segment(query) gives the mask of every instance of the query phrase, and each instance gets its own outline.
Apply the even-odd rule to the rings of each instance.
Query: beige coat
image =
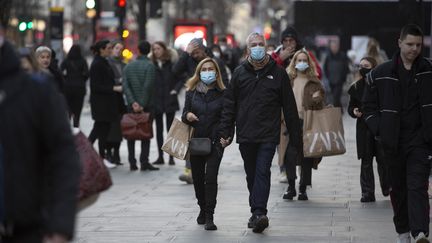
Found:
[[[303,95],[303,106],[304,110],[320,110],[324,108],[325,104],[325,93],[324,89],[322,85],[319,81],[308,81],[304,88]],[[278,152],[279,156],[278,163],[280,167],[284,164],[284,158],[286,149],[288,145],[288,138],[287,133],[286,135],[287,130],[283,115],[282,114],[281,125],[280,143],[278,147]],[[315,163],[313,167],[316,167]]]

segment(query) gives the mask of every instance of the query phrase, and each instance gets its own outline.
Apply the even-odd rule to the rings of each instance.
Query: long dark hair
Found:
[[[69,51],[66,58],[70,60],[79,60],[83,59],[83,57],[81,51],[81,47],[79,45],[75,44],[74,44]]]
[[[108,40],[100,40],[90,47],[90,49],[94,54],[95,55],[100,55],[100,50],[106,48],[106,46],[111,42]]]
[[[161,41],[157,41],[153,43],[152,46],[153,47],[153,45],[159,45],[164,51],[164,52],[160,59],[162,60],[160,61],[166,62],[164,61],[169,61],[171,58],[171,54],[167,47],[165,43]],[[158,62],[157,61],[157,59],[155,55],[154,54],[153,49],[152,47],[151,53],[152,51],[152,55],[151,58],[154,63]]]

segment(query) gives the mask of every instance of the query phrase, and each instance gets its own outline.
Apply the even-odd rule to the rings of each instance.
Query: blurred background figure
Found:
[[[375,59],[377,63],[377,65],[379,65],[386,61],[388,61],[388,57],[384,50],[381,49],[380,46],[379,42],[374,38],[372,37],[370,37],[368,42],[367,45],[366,55]]]
[[[112,122],[110,126],[110,130],[107,138],[107,142],[106,153],[108,160],[117,165],[122,165],[120,157],[120,148],[122,137],[120,122],[123,114],[126,113],[126,107],[123,92],[116,92],[117,103],[117,107],[112,107],[112,109],[117,109],[120,115]],[[123,73],[123,69],[126,64],[124,63],[122,53],[125,47],[123,42],[118,41],[111,42],[113,47],[112,54],[107,58],[110,65],[114,73],[115,85],[120,86],[123,82],[122,77]]]
[[[35,73],[39,71],[39,67],[30,49],[28,48],[20,48],[18,51],[20,58],[21,64],[21,68],[25,71],[30,74]]]
[[[324,62],[324,72],[329,82],[330,89],[333,99],[333,105],[336,107],[342,107],[341,100],[342,92],[344,83],[346,82],[349,71],[349,60],[345,54],[340,49],[339,41],[331,40],[329,42],[329,53],[326,58]]]
[[[86,92],[86,83],[89,76],[88,64],[82,55],[81,48],[79,45],[73,45],[70,50],[65,59],[61,64],[60,69],[65,77],[64,92],[66,100],[68,105],[70,117],[73,119],[73,125],[76,129],[79,127],[81,112],[83,107],[84,99]]]
[[[384,160],[384,152],[382,148],[376,140],[373,134],[369,130],[364,120],[362,109],[362,99],[366,84],[365,78],[367,73],[377,66],[377,63],[375,59],[371,57],[365,57],[360,60],[360,67],[359,71],[361,76],[359,80],[352,84],[348,91],[350,98],[348,109],[348,114],[353,118],[357,120],[356,127],[357,157],[361,160],[361,165],[360,182],[362,194],[360,201],[363,202],[375,202],[375,184],[373,168],[373,158],[376,157],[379,178],[383,196],[389,196],[389,185],[388,170]]]
[[[0,88],[1,92],[0,107],[0,159],[0,241],[6,243],[39,242],[66,243],[73,239],[75,223],[78,190],[80,175],[80,163],[66,114],[66,108],[52,83],[44,75],[30,75],[22,70],[22,63],[9,42],[4,40],[3,28],[0,24]],[[49,59],[49,51],[43,51],[46,65]]]
[[[154,103],[155,121],[157,134],[156,134],[158,149],[158,159],[152,163],[155,164],[164,164],[163,152],[161,149],[164,141],[163,134],[163,117],[165,113],[166,131],[168,132],[175,116],[175,112],[179,110],[179,105],[177,95],[183,86],[183,82],[175,76],[172,70],[172,66],[179,59],[176,51],[170,48],[162,41],[158,41],[153,43],[151,53],[151,60],[156,69],[155,75],[154,92],[155,90]],[[176,163],[171,155],[169,158],[169,165],[173,165]]]
[[[93,128],[89,136],[89,140],[93,143],[97,138],[99,147],[99,153],[101,157],[105,159],[105,163],[109,168],[116,165],[107,160],[106,152],[107,148],[107,139],[110,131],[111,123],[119,119],[120,114],[117,108],[118,106],[118,99],[117,94],[122,92],[122,85],[116,85],[114,72],[107,59],[111,55],[112,49],[111,43],[107,40],[101,40],[94,44],[91,49],[95,56],[90,68],[90,100],[91,112],[94,123]]]

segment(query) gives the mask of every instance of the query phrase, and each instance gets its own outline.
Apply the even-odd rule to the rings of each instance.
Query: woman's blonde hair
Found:
[[[307,59],[309,67],[306,71],[306,77],[311,81],[315,81],[319,82],[320,81],[318,77],[315,64],[307,51],[303,49],[296,51],[289,65],[286,69],[291,80],[292,83],[297,76],[297,71],[295,67],[297,58],[300,54],[305,54],[307,57]]]
[[[200,72],[202,67],[205,63],[210,62],[215,66],[216,72],[216,85],[219,89],[224,90],[225,86],[222,80],[221,73],[219,66],[215,60],[211,58],[204,58],[197,66],[194,75],[188,80],[187,81],[185,85],[187,91],[195,90],[195,89],[197,85],[201,80],[200,79]]]

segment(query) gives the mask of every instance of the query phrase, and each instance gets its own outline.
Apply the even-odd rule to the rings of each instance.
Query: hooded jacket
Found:
[[[80,164],[78,155],[76,151],[67,116],[67,110],[53,84],[42,76],[30,76],[20,69],[20,62],[10,43],[6,42],[0,50],[0,145],[3,151],[3,159],[4,165],[5,221],[12,225],[17,230],[25,228],[40,230],[44,233],[60,233],[72,239],[74,228],[80,171]]]

